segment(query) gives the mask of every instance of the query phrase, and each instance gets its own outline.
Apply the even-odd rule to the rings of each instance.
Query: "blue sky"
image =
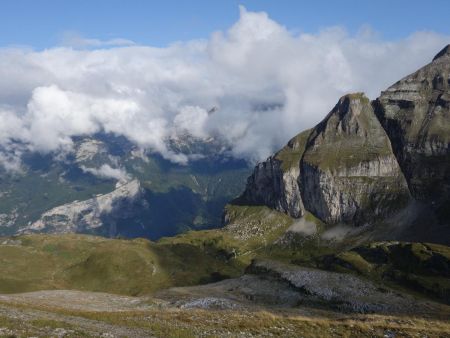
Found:
[[[389,40],[401,39],[417,31],[433,31],[447,36],[450,32],[448,16],[450,12],[450,1],[442,0],[423,1],[405,0],[378,1],[360,0],[325,1],[321,0],[309,1],[228,0],[162,1],[124,0],[79,0],[75,1],[51,0],[2,0],[0,4],[0,46],[23,45],[39,49],[47,48],[60,44],[67,32],[75,33],[87,38],[106,40],[114,38],[128,39],[140,44],[156,46],[165,46],[175,41],[208,38],[212,32],[229,28],[239,17],[238,5],[242,4],[250,11],[265,11],[275,21],[293,31],[314,33],[322,28],[337,25],[344,26],[351,34],[367,24],[384,39]]]

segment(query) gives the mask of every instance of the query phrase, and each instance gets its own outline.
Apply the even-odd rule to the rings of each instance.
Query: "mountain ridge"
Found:
[[[430,241],[450,243],[448,239],[442,236],[442,231],[450,236],[449,216],[444,207],[450,199],[450,154],[449,150],[450,136],[450,45],[446,45],[435,57],[432,62],[393,84],[372,102],[363,93],[345,94],[326,117],[312,129],[302,132],[290,140],[287,145],[265,161],[258,164],[247,181],[246,190],[231,204],[242,205],[264,205],[298,219],[308,212],[327,224],[373,225],[384,222],[418,201],[430,216],[427,225],[423,224],[425,211],[407,224],[401,224],[406,228],[427,227],[431,230],[440,229],[440,234]],[[391,223],[390,227],[400,240],[404,234]],[[422,240],[411,235],[409,230],[409,240]]]
[[[203,151],[204,156],[200,158],[194,157],[187,165],[176,164],[155,153],[146,152],[123,137],[102,133],[93,136],[75,137],[72,151],[62,158],[52,154],[24,153],[21,173],[5,173],[0,167],[0,236],[18,234],[26,231],[59,233],[68,231],[113,237],[143,237],[153,239],[173,235],[193,229],[201,229],[220,226],[222,209],[228,201],[239,193],[250,168],[246,162],[228,156],[221,141],[209,139],[205,140],[187,136],[170,145],[177,148],[177,152],[190,156]],[[139,184],[139,193],[132,199],[126,189],[118,187],[137,180]],[[114,194],[116,202],[111,204],[111,208],[102,209],[94,204],[108,199]],[[31,229],[39,220],[46,226]],[[80,203],[89,206],[80,210]],[[56,217],[46,217],[56,212]],[[83,210],[95,217],[83,214]]]

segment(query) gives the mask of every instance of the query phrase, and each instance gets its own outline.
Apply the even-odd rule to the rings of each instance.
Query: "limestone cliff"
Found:
[[[435,200],[448,199],[450,192],[450,153],[449,149],[450,137],[450,44],[434,57],[432,62],[414,73],[402,79],[384,91],[374,104],[377,115],[391,140],[395,154],[408,182],[411,192],[416,199],[423,200]]]
[[[44,213],[39,220],[21,229],[22,233],[42,232],[51,233],[71,233],[75,232],[88,233],[101,227],[106,228],[104,232],[111,236],[115,236],[115,221],[119,218],[124,218],[131,212],[133,204],[141,196],[142,191],[138,180],[134,180],[117,187],[114,191],[83,201],[76,201],[56,207]]]
[[[237,201],[241,204],[260,204],[282,211],[293,217],[301,217],[307,210],[327,224],[345,223],[359,225],[374,223],[402,209],[414,199],[424,201],[432,205],[439,202],[442,207],[449,199],[450,165],[449,147],[450,137],[450,44],[438,54],[430,64],[401,80],[383,92],[379,98],[371,102],[361,93],[343,96],[322,122],[315,127],[296,136],[284,148],[264,162],[258,164],[249,179],[245,191]]]
[[[248,179],[247,184],[247,188],[239,200],[245,203],[266,205],[279,211],[285,212],[293,217],[299,217],[304,214],[304,210],[298,181],[300,174],[300,170],[299,161],[304,151],[306,143],[310,130],[301,133],[290,140],[286,146],[273,156],[256,166],[253,173]]]
[[[409,192],[405,180],[391,148],[390,141],[376,117],[368,99],[362,94],[351,94],[343,97],[323,121],[312,132],[308,140],[306,149],[300,164],[302,173],[301,178],[301,190],[306,209],[327,223],[354,223],[359,225],[391,213],[406,203],[409,198]]]

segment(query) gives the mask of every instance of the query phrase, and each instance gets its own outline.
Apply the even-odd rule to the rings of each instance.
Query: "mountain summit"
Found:
[[[433,59],[433,61],[434,61],[442,57],[449,57],[450,55],[450,44],[449,44],[443,48]]]
[[[388,232],[393,231],[394,237],[445,242],[450,238],[449,214],[446,207],[450,201],[450,152],[450,44],[438,53],[431,63],[399,81],[381,93],[380,97],[371,102],[362,92],[343,96],[323,121],[313,128],[297,135],[280,151],[255,167],[253,174],[249,177],[245,191],[234,203],[248,205],[264,205],[285,213],[294,218],[310,213],[326,224],[347,224],[353,226],[390,224]],[[395,218],[397,223],[391,224]]]

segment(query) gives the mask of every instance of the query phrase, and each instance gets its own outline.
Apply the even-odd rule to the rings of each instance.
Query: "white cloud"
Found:
[[[124,169],[120,168],[113,168],[109,165],[108,164],[104,164],[98,168],[91,168],[84,166],[80,166],[83,172],[89,173],[100,178],[113,179],[115,179],[121,183],[125,183],[131,179],[131,177]]]
[[[21,163],[20,156],[21,155],[14,152],[10,152],[6,153],[0,151],[0,167],[4,168],[7,172],[18,173],[22,172],[22,168]]]
[[[175,133],[187,131],[198,137],[219,134],[231,144],[233,155],[253,160],[261,160],[281,146],[291,137],[321,120],[344,93],[364,90],[372,99],[392,83],[430,61],[441,48],[450,41],[450,37],[430,32],[419,32],[396,42],[382,40],[365,27],[355,36],[350,35],[341,27],[330,27],[314,34],[295,34],[269,18],[267,14],[248,12],[241,6],[239,19],[228,31],[212,33],[211,39],[176,43],[166,48],[134,45],[110,48],[103,47],[122,43],[86,42],[92,48],[79,50],[68,47],[57,47],[41,51],[33,51],[22,49],[0,49],[0,147],[10,150],[12,139],[27,144],[29,149],[44,152],[68,151],[72,145],[71,137],[77,135],[89,135],[103,130],[127,137],[141,148],[161,153],[165,158],[181,163],[189,161],[187,155],[170,152],[164,141]],[[212,107],[221,107],[213,114],[207,114]]]
[[[12,141],[15,137],[21,138],[25,136],[26,132],[24,128],[22,119],[12,111],[8,110],[3,110],[2,111],[0,107],[0,145],[4,145]]]
[[[179,113],[175,116],[173,120],[175,128],[180,133],[184,132],[188,132],[194,136],[199,138],[207,136],[205,132],[205,126],[207,122],[208,116],[208,112],[204,109],[200,107],[196,106],[186,106],[181,108]]]

